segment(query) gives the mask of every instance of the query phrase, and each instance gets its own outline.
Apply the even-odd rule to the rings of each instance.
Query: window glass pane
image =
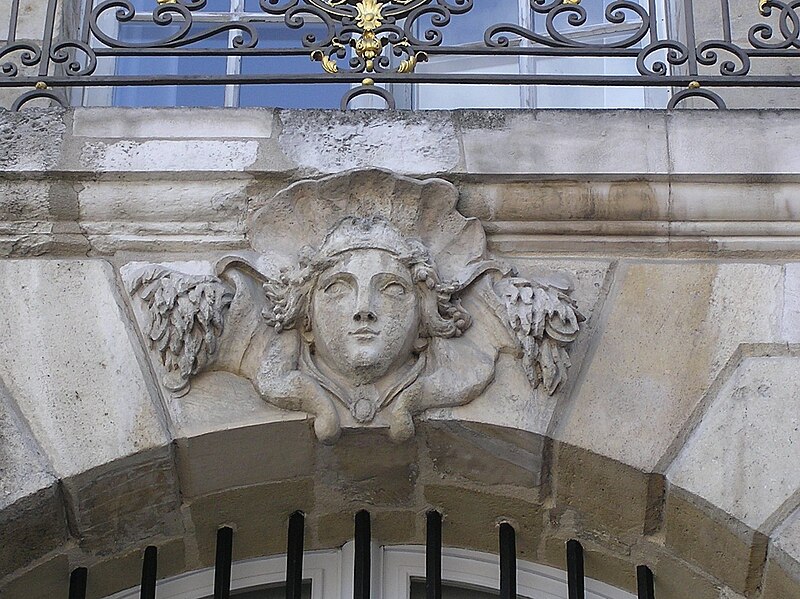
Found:
[[[500,23],[519,23],[519,17],[518,0],[474,0],[473,8],[469,12],[462,14],[452,14],[450,23],[442,29],[443,45],[456,45],[479,42],[483,40],[484,32],[489,26]],[[418,20],[417,26],[420,33],[425,30],[430,28],[430,18],[423,17]]]
[[[262,106],[290,108],[338,108],[342,97],[349,88],[349,84],[292,84],[288,85],[241,85],[239,105],[243,107],[258,107]],[[310,51],[296,56],[243,56],[241,69],[243,74],[324,74],[321,63],[311,60]],[[325,35],[326,29],[323,25],[310,23],[298,30],[288,28],[282,23],[259,24],[259,47],[295,48],[302,47],[302,38],[308,34],[314,34],[321,37]]]
[[[222,106],[224,102],[224,85],[202,86],[181,85],[177,86],[118,87],[114,89],[113,106]],[[224,75],[226,67],[226,60],[225,56],[209,57],[169,56],[127,56],[116,58],[116,75]],[[175,26],[166,27],[144,22],[121,23],[119,36],[121,40],[138,43],[161,40],[175,31]],[[202,42],[203,48],[223,48],[227,46],[227,34],[223,33]]]
[[[207,4],[202,10],[202,12],[208,12],[212,11],[219,12],[229,12],[231,7],[231,0],[207,0]],[[137,14],[144,12],[151,12],[159,6],[157,0],[129,0],[136,10]]]
[[[245,0],[244,10],[248,12],[258,12],[263,13],[263,12],[260,6],[259,0]]]

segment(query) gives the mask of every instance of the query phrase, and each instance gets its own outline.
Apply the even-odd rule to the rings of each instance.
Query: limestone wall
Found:
[[[235,558],[282,553],[287,515],[300,508],[309,515],[308,549],[339,546],[351,536],[350,514],[365,506],[374,513],[374,536],[384,544],[423,542],[425,509],[436,507],[445,513],[445,544],[495,552],[497,519],[507,518],[517,526],[520,558],[563,567],[564,540],[578,537],[587,551],[587,575],[624,588],[634,588],[634,565],[647,562],[656,574],[657,598],[791,598],[800,594],[800,431],[798,420],[800,345],[800,155],[794,150],[800,122],[794,112],[473,112],[404,114],[270,111],[77,109],[0,113],[0,439],[0,594],[7,598],[61,596],[71,568],[88,565],[92,598],[135,585],[143,546],[159,545],[161,577],[211,565],[215,529],[228,523],[236,528]],[[451,181],[459,191],[458,211],[484,224],[491,254],[515,265],[526,278],[566,272],[586,321],[571,349],[570,381],[551,398],[514,378],[515,355],[501,354],[497,368],[505,374],[471,405],[425,413],[412,440],[395,446],[381,428],[348,429],[332,447],[319,444],[305,415],[270,407],[244,379],[223,372],[200,375],[186,397],[173,397],[163,388],[123,279],[138,262],[179,264],[187,272],[207,272],[215,258],[247,247],[246,216],[292,182],[350,169],[374,167]]]

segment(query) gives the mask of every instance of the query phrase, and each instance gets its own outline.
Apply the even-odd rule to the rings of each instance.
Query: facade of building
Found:
[[[659,599],[791,599],[800,597],[800,135],[795,99],[777,87],[724,90],[728,104],[787,108],[742,110],[529,110],[521,107],[577,97],[520,79],[491,87],[439,81],[467,97],[463,103],[507,105],[518,109],[390,111],[247,108],[246,59],[226,58],[221,77],[204,91],[229,108],[143,107],[178,102],[186,84],[95,88],[88,77],[135,77],[147,62],[134,53],[100,57],[99,71],[81,76],[54,44],[43,74],[34,56],[21,62],[19,44],[45,40],[39,18],[68,37],[80,29],[82,10],[49,13],[43,4],[12,1],[0,115],[0,598],[66,598],[75,569],[87,568],[88,598],[137,597],[145,547],[158,547],[158,597],[211,597],[220,528],[233,529],[233,589],[273,597],[286,573],[287,525],[293,513],[305,514],[305,593],[314,599],[349,597],[353,592],[353,516],[369,510],[372,542],[372,597],[421,597],[427,512],[442,513],[443,575],[455,597],[484,598],[497,584],[498,527],[509,522],[516,532],[518,594],[531,599],[567,597],[565,543],[577,539],[583,547],[588,596],[608,599],[636,596],[636,566],[647,565]],[[452,67],[432,59],[427,70],[386,76],[387,87],[368,69],[323,87],[352,98],[440,108],[449,97],[424,80]],[[785,46],[767,52],[776,61],[760,84],[790,86],[797,52],[794,6],[770,0]],[[665,99],[706,102],[725,95],[676,57]],[[627,97],[637,108],[659,95],[646,84]],[[207,8],[240,16],[256,7],[236,2]],[[631,34],[636,29],[592,30],[583,41]],[[590,88],[614,106],[609,78]],[[726,4],[738,40],[739,7]],[[309,99],[296,90],[280,96],[290,104]],[[126,11],[125,0],[94,7]],[[439,1],[441,12],[464,3]]]

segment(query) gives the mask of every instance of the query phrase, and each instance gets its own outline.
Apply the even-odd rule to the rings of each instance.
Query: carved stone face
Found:
[[[311,318],[315,349],[315,359],[356,385],[374,383],[393,369],[400,367],[410,359],[419,332],[420,310],[415,286],[408,268],[389,252],[375,249],[357,249],[342,254],[336,263],[320,274],[312,299]]]

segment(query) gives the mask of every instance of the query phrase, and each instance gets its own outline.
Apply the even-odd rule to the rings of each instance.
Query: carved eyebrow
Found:
[[[395,273],[383,272],[379,272],[374,274],[371,280],[374,281],[377,279],[384,279],[380,282],[398,283],[402,284],[404,287],[408,287],[409,283],[413,284],[409,276],[409,280],[404,279],[403,277]]]
[[[333,273],[324,278],[321,278],[318,283],[318,288],[325,288],[337,280],[346,280],[351,283],[356,277],[351,273],[346,271],[338,271],[340,272]]]

